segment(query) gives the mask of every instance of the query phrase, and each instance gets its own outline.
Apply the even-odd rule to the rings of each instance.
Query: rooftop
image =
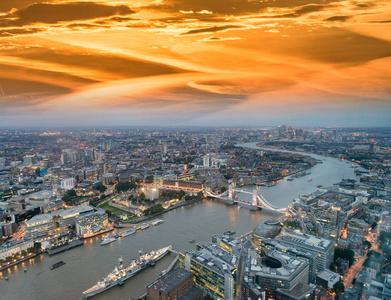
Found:
[[[42,214],[35,216],[26,222],[26,226],[33,225],[36,223],[46,222],[49,221],[53,220],[53,217],[51,215],[47,214]]]
[[[300,245],[306,247],[310,247],[315,250],[320,250],[325,251],[332,243],[332,242],[326,239],[321,238],[306,234],[297,231],[284,228],[281,233],[281,235],[277,236],[276,239],[284,241],[289,242],[298,246]]]
[[[194,287],[192,287],[184,294],[180,297],[179,296],[178,300],[190,300],[195,299],[198,295],[203,293],[201,289]]]
[[[171,290],[185,280],[190,276],[191,276],[191,273],[183,269],[179,268],[178,268],[169,272],[165,275],[161,277],[157,280],[149,285],[147,288],[150,288],[161,291],[165,293],[169,292]]]
[[[324,270],[318,273],[317,277],[318,277],[327,281],[336,281],[334,280],[339,279],[340,275],[337,273],[331,271],[327,269]]]
[[[52,215],[58,215],[58,217],[63,218],[71,217],[74,216],[85,213],[91,212],[95,209],[93,207],[89,206],[80,206],[76,207],[64,210],[59,210],[52,213]]]

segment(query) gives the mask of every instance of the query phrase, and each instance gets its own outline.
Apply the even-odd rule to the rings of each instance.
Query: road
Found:
[[[366,258],[366,253],[365,255],[360,257],[349,269],[349,270],[346,275],[345,274],[344,281],[345,291],[352,286],[352,281],[362,269],[362,266]]]

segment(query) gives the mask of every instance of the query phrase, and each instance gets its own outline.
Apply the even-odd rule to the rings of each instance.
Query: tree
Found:
[[[22,256],[26,256],[27,255],[27,251],[26,250],[22,250],[21,253]]]
[[[99,191],[101,193],[105,192],[107,189],[108,188],[101,183],[99,183],[96,187],[95,185],[95,189]]]
[[[145,200],[146,196],[144,192],[142,192],[139,194],[139,198],[142,200]]]
[[[337,295],[341,295],[344,291],[344,284],[340,281],[338,281],[333,287],[334,290]]]
[[[155,205],[143,211],[144,215],[146,216],[150,215],[163,211],[164,209],[161,204],[156,204],[158,205]]]
[[[63,196],[62,199],[66,204],[70,204],[73,198],[77,197],[76,192],[73,188],[72,190],[68,190]]]
[[[334,257],[334,262],[340,257],[349,261],[349,266],[352,266],[355,260],[354,257],[354,251],[350,249],[335,248]]]
[[[41,250],[42,246],[41,243],[37,242],[35,242],[33,247],[36,252],[40,250]]]
[[[178,198],[181,199],[187,194],[182,190],[180,190],[178,194]]]
[[[137,186],[136,182],[132,181],[127,181],[129,182],[119,182],[117,185],[116,183],[115,190],[118,192],[132,190],[137,188]]]
[[[221,189],[221,193],[223,193],[228,190],[227,189],[226,187],[222,187]]]
[[[375,220],[371,225],[372,230],[373,229],[377,226],[377,222]]]
[[[370,249],[372,245],[369,241],[365,240],[363,243],[364,248],[368,250]]]
[[[146,175],[145,183],[153,183],[154,177],[153,175],[148,175],[147,177]]]

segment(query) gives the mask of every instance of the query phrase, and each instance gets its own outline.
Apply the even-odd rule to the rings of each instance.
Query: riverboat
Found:
[[[115,267],[113,271],[108,274],[104,279],[89,289],[83,292],[83,298],[87,299],[105,291],[115,286],[121,286],[125,280],[127,280],[148,267],[153,265],[159,260],[167,254],[172,249],[172,245],[159,250],[144,254],[140,253],[140,256],[138,260],[133,259],[131,263],[128,267],[124,267],[122,257],[118,259],[118,266]]]
[[[58,262],[54,264],[50,267],[50,270],[53,270],[65,264],[65,262],[61,261]]]
[[[102,238],[102,242],[100,244],[101,246],[104,245],[111,243],[117,240],[117,237],[113,236],[107,236]]]
[[[121,237],[125,237],[135,233],[136,231],[136,230],[132,228],[121,232],[119,232],[119,236]]]

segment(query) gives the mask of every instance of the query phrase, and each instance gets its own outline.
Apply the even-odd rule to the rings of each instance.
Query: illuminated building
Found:
[[[259,243],[263,238],[274,238],[278,233],[280,229],[280,221],[277,219],[270,219],[263,221],[256,226],[253,231],[252,236],[252,237],[254,241]]]
[[[83,237],[87,235],[92,234],[107,226],[108,224],[108,216],[106,212],[102,209],[98,209],[98,210],[82,216],[77,219],[76,224],[76,231],[77,235]]]
[[[288,291],[292,291],[298,284],[307,285],[308,283],[309,265],[307,261],[289,254],[274,250],[270,252],[265,256],[259,256],[258,252],[253,248],[249,248],[244,256],[243,286],[251,288],[260,292],[265,291],[266,299],[276,299],[278,289],[282,289]]]
[[[25,223],[26,237],[34,239],[46,236],[49,231],[53,231],[54,229],[54,221],[52,216],[48,214],[43,214],[35,216],[33,218],[29,220]]]
[[[317,273],[316,270],[316,263],[318,258],[318,254],[312,251],[297,248],[293,246],[284,243],[275,239],[263,239],[261,245],[262,250],[267,253],[273,250],[277,250],[299,258],[303,259],[309,263],[309,282],[314,284]]]
[[[316,254],[317,256],[315,264],[315,272],[316,274],[323,270],[331,268],[333,262],[335,245],[332,241],[325,239],[302,233],[290,229],[284,228],[279,236],[275,238],[280,243],[291,246],[300,250],[312,252]]]
[[[227,235],[221,235],[217,234],[212,236],[212,242],[216,244],[225,250],[231,253],[233,253],[239,255],[242,247],[241,243],[236,239],[231,236]]]
[[[215,244],[208,243],[203,245],[201,249],[196,251],[192,250],[188,251],[180,256],[180,266],[194,275],[194,281],[197,287],[201,289],[208,295],[214,299],[233,299],[235,294],[235,280],[234,278],[239,260],[238,256],[227,251]]]
[[[20,254],[22,251],[26,251],[29,247],[30,248],[34,246],[34,242],[32,239],[28,239],[18,240],[14,239],[4,244],[0,248],[0,259],[6,260],[4,259],[18,253]]]
[[[74,226],[76,223],[77,218],[91,213],[95,211],[94,207],[88,206],[79,206],[70,209],[64,210],[60,210],[53,213],[51,214],[57,216],[57,220],[58,226],[59,228],[64,227],[64,228],[72,226]]]

